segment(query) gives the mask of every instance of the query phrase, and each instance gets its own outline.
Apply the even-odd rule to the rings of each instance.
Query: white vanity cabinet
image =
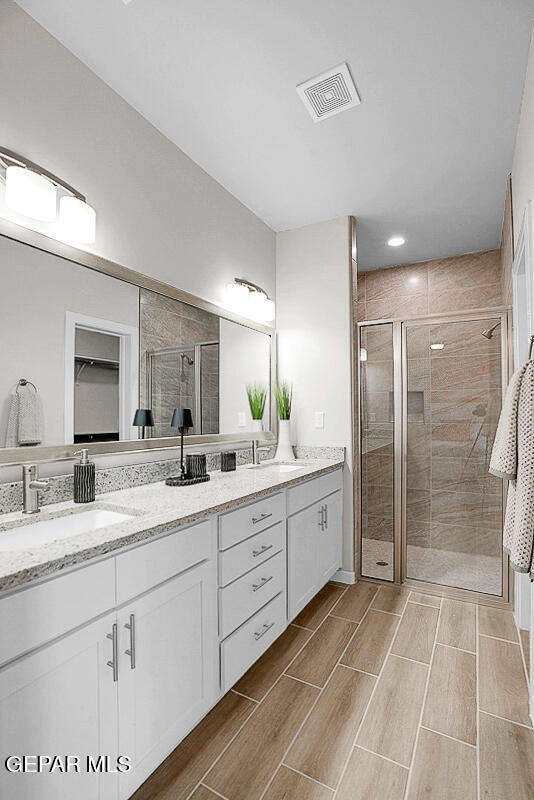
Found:
[[[86,756],[109,755],[109,764],[114,767],[118,750],[117,683],[113,679],[113,669],[106,663],[113,660],[113,642],[107,638],[116,623],[116,613],[112,612],[1,670],[0,675],[0,797],[11,800],[112,800],[117,797],[117,774],[88,774],[86,770]],[[4,767],[5,759],[9,756],[69,754],[80,758],[80,772],[65,773],[57,770],[50,774],[21,774],[8,772]],[[31,768],[36,769],[35,760]]]
[[[287,531],[288,553],[288,617],[290,622],[332,577],[341,565],[342,527],[342,506],[341,471],[339,470],[297,486],[288,490],[288,512]]]

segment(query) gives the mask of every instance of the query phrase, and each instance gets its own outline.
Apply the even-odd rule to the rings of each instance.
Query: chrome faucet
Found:
[[[259,447],[259,440],[252,440],[252,453],[253,465],[260,465],[260,452],[269,450],[270,448],[269,446]]]
[[[40,512],[38,490],[48,490],[50,486],[49,480],[39,480],[37,472],[37,466],[35,465],[25,465],[22,467],[23,485],[23,514],[31,514]]]

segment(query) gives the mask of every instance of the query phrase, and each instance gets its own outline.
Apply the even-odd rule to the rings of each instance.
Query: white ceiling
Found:
[[[510,171],[534,8],[533,0],[262,0],[133,0],[127,5],[121,0],[18,0],[21,6],[179,147],[275,230],[289,229],[349,213],[358,218],[359,265],[376,267],[499,246],[506,177]],[[362,100],[362,105],[314,125],[295,90],[297,84],[343,61],[348,62]],[[392,234],[403,234],[407,244],[394,250],[384,243]]]

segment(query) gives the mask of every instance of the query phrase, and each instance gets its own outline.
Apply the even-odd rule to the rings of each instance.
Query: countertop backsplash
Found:
[[[180,472],[180,459],[174,459],[97,469],[96,476],[96,494],[102,494],[152,483],[156,483]],[[73,495],[73,475],[69,474],[55,476],[48,479],[50,486],[48,490],[40,492],[40,505],[45,506],[70,500]],[[10,513],[22,510],[22,480],[10,483],[0,484],[0,514]],[[318,447],[296,446],[294,451],[298,459],[318,459],[343,458],[344,447]],[[220,471],[221,452],[209,452],[207,456],[207,472]],[[236,449],[238,466],[252,463],[252,448]],[[261,461],[273,458],[276,450],[275,444],[260,452]]]

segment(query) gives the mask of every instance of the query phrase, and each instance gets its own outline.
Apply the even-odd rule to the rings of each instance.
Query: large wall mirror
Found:
[[[195,443],[248,439],[254,429],[247,399],[247,386],[254,383],[265,387],[267,396],[260,438],[267,438],[272,430],[271,386],[274,352],[272,330],[236,317],[215,306],[117,266],[118,275],[127,274],[127,280],[114,276],[110,261],[103,270],[73,261],[73,248],[66,249],[67,257],[0,234],[0,268],[3,280],[0,295],[0,327],[2,344],[0,378],[0,463],[71,456],[82,444],[95,453],[174,446],[179,432],[170,425],[174,408],[191,408],[194,425],[187,433]],[[148,420],[135,415],[138,408],[152,411]]]

